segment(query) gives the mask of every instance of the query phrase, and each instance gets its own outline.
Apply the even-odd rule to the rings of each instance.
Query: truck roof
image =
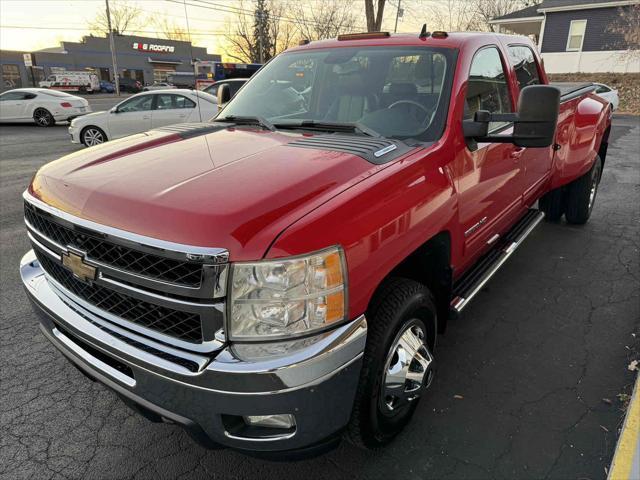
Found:
[[[368,38],[356,39],[330,39],[310,42],[304,45],[291,48],[286,51],[298,51],[308,49],[349,47],[380,46],[428,46],[450,48],[461,48],[467,43],[471,42],[476,43],[480,38],[484,38],[488,41],[492,36],[496,41],[499,38],[505,41],[516,41],[520,43],[528,43],[532,42],[526,36],[501,34],[490,32],[446,32],[446,37],[442,38],[435,38],[431,35],[426,38],[420,38],[418,32],[414,33],[384,34]]]

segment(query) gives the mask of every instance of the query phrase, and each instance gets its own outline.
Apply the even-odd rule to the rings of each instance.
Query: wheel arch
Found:
[[[410,279],[425,285],[432,292],[436,305],[438,318],[436,327],[438,333],[444,333],[449,315],[449,306],[452,289],[453,271],[451,267],[451,235],[449,231],[441,231],[425,242],[407,256],[382,279],[371,298],[370,303],[374,300],[381,286],[390,278],[398,277]]]

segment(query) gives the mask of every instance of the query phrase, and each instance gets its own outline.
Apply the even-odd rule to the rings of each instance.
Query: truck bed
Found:
[[[585,94],[591,91],[595,90],[596,86],[590,82],[553,82],[549,84],[559,89],[561,93],[560,101],[563,102],[570,100]]]

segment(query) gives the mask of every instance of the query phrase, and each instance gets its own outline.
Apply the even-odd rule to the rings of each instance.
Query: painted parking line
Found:
[[[619,439],[609,473],[608,480],[640,480],[640,375],[638,375],[630,404],[628,408],[622,431]]]

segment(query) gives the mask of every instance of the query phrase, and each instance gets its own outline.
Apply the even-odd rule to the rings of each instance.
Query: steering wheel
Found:
[[[396,107],[398,105],[403,104],[407,104],[415,106],[424,111],[426,115],[430,114],[429,110],[424,106],[421,104],[415,101],[409,100],[399,100],[386,107],[389,109]]]

